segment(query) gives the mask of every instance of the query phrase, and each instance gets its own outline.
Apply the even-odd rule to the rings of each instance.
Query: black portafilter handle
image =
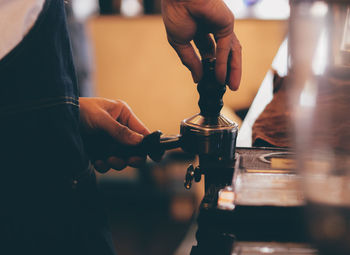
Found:
[[[205,117],[209,119],[215,119],[220,116],[220,112],[223,106],[223,96],[226,91],[226,85],[221,83],[217,81],[215,73],[215,67],[216,59],[214,58],[202,59],[203,71],[203,76],[200,82],[198,83],[197,88],[200,96],[198,104],[200,109],[200,114]]]
[[[106,159],[111,156],[115,156],[123,158],[127,158],[133,156],[144,156],[148,155],[153,161],[159,162],[162,158],[165,151],[176,148],[181,147],[181,140],[179,135],[173,136],[169,136],[163,137],[161,131],[156,131],[146,136],[145,136],[141,143],[133,146],[129,145],[122,144],[117,142],[109,135],[105,133],[99,133],[84,135],[84,139],[85,147],[90,159],[93,161],[98,160],[102,160]]]

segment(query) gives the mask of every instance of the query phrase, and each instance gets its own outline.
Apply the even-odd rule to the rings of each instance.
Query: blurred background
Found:
[[[179,134],[180,121],[198,112],[198,94],[189,72],[181,63],[175,52],[167,42],[165,30],[162,22],[160,0],[70,0],[67,5],[67,13],[81,96],[95,96],[125,100],[136,114],[152,131],[159,130],[166,134]],[[109,212],[112,232],[118,255],[189,254],[194,238],[196,210],[201,200],[203,189],[202,183],[194,185],[190,191],[184,190],[183,181],[187,166],[196,159],[177,150],[168,153],[160,164],[150,162],[142,169],[129,168],[121,172],[111,171],[103,175],[98,175],[101,190],[104,195]],[[227,91],[224,98],[224,114],[240,124],[251,104],[287,32],[287,20],[289,16],[288,0],[227,0],[225,1],[236,17],[234,30],[243,48],[243,73],[239,91],[235,92]]]

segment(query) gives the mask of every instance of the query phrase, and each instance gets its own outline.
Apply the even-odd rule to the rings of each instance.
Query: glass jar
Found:
[[[289,90],[290,105],[294,134],[295,147],[297,156],[297,167],[303,177],[303,185],[306,202],[306,212],[308,228],[310,236],[322,254],[350,254],[350,19],[350,1],[332,0],[323,1],[307,0],[290,0],[291,8],[289,39],[289,56],[288,60],[289,72]]]

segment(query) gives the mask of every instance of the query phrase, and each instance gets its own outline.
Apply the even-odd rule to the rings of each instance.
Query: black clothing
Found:
[[[113,246],[106,227],[106,218],[102,210],[97,190],[95,176],[85,152],[79,129],[79,106],[77,84],[66,25],[63,0],[47,0],[35,25],[19,45],[0,61],[0,158],[1,180],[0,254],[39,254],[51,255],[88,254],[109,255],[114,254]]]

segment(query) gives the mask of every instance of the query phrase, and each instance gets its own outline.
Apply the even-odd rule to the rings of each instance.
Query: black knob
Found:
[[[196,169],[191,163],[187,170],[185,178],[184,185],[186,189],[190,189],[192,185],[193,180],[197,181],[195,182],[200,182],[202,173],[200,167],[196,167]]]
[[[202,59],[203,69],[203,76],[197,87],[200,97],[198,104],[200,108],[200,112],[202,116],[209,118],[217,118],[220,114],[220,112],[223,106],[223,102],[222,98],[226,90],[226,85],[218,82],[216,78],[215,71],[215,67],[216,59]]]
[[[193,180],[195,175],[195,169],[193,165],[191,164],[188,168],[186,174],[184,183],[184,187],[187,189],[190,189],[192,185]]]

